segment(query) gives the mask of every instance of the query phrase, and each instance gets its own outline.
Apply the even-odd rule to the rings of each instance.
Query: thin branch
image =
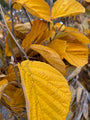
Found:
[[[16,114],[11,108],[4,100],[3,97],[0,101],[0,105],[1,104],[7,108],[12,114],[14,117],[18,118],[22,118],[17,112],[17,116]]]
[[[24,10],[29,21],[32,28],[32,24],[30,18],[30,17],[26,9],[23,7]]]
[[[52,11],[53,1],[54,0],[50,0],[50,11]]]
[[[15,60],[16,61],[17,61],[15,55],[10,41],[7,35],[7,33],[5,29],[6,28],[3,28],[0,24],[0,26],[3,30],[7,39],[9,46],[11,50],[13,56]]]
[[[16,76],[16,80],[18,84],[18,85],[21,89],[22,87],[20,83],[19,79],[16,68],[15,67],[14,62],[12,65]]]
[[[60,31],[64,24],[62,24],[59,28],[59,29],[56,28],[55,34],[53,38],[53,41],[58,33],[58,31]]]
[[[13,14],[12,15],[13,11],[13,6],[11,4],[11,14],[12,26],[12,32],[15,38],[16,38],[16,37],[14,30],[14,25]],[[22,59],[23,61],[23,57],[22,53],[18,47],[18,49]]]
[[[6,27],[9,33],[18,47],[25,56],[26,59],[28,59],[28,58],[22,47],[20,46],[12,33],[9,29],[6,22],[3,11],[1,5],[0,3],[0,5],[1,15],[4,21]]]

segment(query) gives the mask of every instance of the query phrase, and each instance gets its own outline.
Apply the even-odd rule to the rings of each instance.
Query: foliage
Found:
[[[85,28],[86,26],[86,20],[85,24],[77,18],[84,16],[85,10],[84,6],[82,6],[84,3],[73,0],[58,0],[54,2],[53,6],[49,5],[43,0],[12,0],[11,12],[5,12],[1,5],[0,7],[1,15],[3,20],[0,23],[0,27],[1,29],[0,34],[2,35],[0,38],[0,53],[1,51],[0,59],[1,63],[0,72],[0,103],[8,109],[14,117],[15,116],[18,120],[27,120],[25,119],[32,120],[62,120],[66,120],[67,114],[71,112],[72,117],[68,120],[76,118],[79,120],[78,118],[88,120],[88,114],[85,116],[85,110],[88,110],[88,106],[86,109],[81,106],[77,105],[73,108],[72,106],[75,97],[73,97],[72,90],[70,93],[70,90],[72,87],[76,89],[77,103],[82,99],[81,97],[82,91],[80,88],[81,83],[78,83],[77,79],[73,83],[68,82],[73,79],[77,74],[77,68],[74,74],[66,74],[70,71],[71,73],[72,71],[70,67],[81,67],[88,63],[88,55],[89,53],[88,46],[90,42],[90,30]],[[84,88],[84,96],[88,92],[87,88]],[[73,114],[77,107],[78,109],[78,114]],[[88,0],[85,2],[85,5],[89,5]],[[86,104],[84,100],[88,100],[88,97],[82,101]],[[34,19],[31,19],[32,15],[35,16]],[[11,2],[8,0],[4,0],[8,3]],[[57,22],[57,19],[60,19],[60,22]],[[61,22],[66,23],[61,25]],[[85,82],[81,82],[84,84],[86,84]],[[81,112],[82,108],[84,111]],[[69,104],[71,100],[71,105]],[[21,16],[23,13],[23,17]],[[69,107],[71,108],[69,111]]]

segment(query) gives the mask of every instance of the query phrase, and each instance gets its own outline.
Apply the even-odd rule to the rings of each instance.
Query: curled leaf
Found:
[[[42,35],[41,34],[45,32],[48,28],[48,26],[47,22],[38,20],[35,20],[33,23],[33,24],[32,28],[30,32],[25,38],[22,43],[22,47],[25,48],[29,48],[31,44],[36,42],[38,37]]]

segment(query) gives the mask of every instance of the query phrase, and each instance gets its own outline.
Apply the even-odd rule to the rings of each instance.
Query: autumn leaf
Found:
[[[63,74],[65,75],[66,74],[65,65],[63,61],[61,59],[57,52],[50,48],[42,45],[33,44],[29,47],[32,49],[42,55],[48,62],[50,64],[59,71]]]
[[[20,6],[18,6],[17,8],[17,5],[21,5],[22,6],[29,12],[33,15],[37,17],[45,20],[50,21],[50,8],[48,4],[43,0],[33,0],[35,1],[29,0],[30,1],[26,0],[13,0],[14,8],[18,9],[18,7],[19,7],[20,10]]]
[[[82,66],[83,66],[87,63],[88,59],[88,48],[87,47],[82,45],[83,44],[75,43],[77,44],[73,43],[68,43],[67,46],[66,51],[66,55],[65,53],[64,57],[68,62],[77,67]]]
[[[5,79],[4,79],[0,81],[0,100],[1,98],[1,97],[3,93],[3,91],[8,84],[8,81]]]
[[[32,28],[30,32],[25,38],[22,43],[22,47],[25,48],[29,48],[31,44],[36,42],[37,38],[48,29],[48,25],[47,22],[38,20],[35,20],[33,23],[33,24]]]
[[[51,43],[47,46],[53,49],[59,54],[62,59],[64,58],[63,55],[66,51],[66,41],[58,39],[53,40],[55,41],[49,42]]]
[[[69,27],[70,28],[66,29],[66,32],[73,36],[79,41],[86,45],[88,45],[90,43],[90,39],[89,41],[88,37],[87,37],[82,33],[75,30],[77,29],[73,29]]]
[[[4,89],[2,97],[4,101],[5,101],[8,106],[10,106],[11,110],[13,110],[15,112],[16,116],[20,118],[21,117],[26,117],[25,112],[25,102],[24,95],[22,89],[14,86],[15,85],[10,84]]]
[[[55,19],[61,17],[72,16],[77,14],[84,13],[85,12],[85,8],[78,2],[74,0],[57,0],[54,4],[54,6],[52,8],[52,17],[50,18]]]
[[[22,24],[17,24],[14,26],[15,32],[16,37],[17,37],[22,40],[24,39],[27,34],[28,34],[31,29],[31,26],[29,22]]]
[[[71,64],[77,67],[82,66],[86,64],[88,59],[88,48],[80,43],[78,42],[66,42],[68,41],[57,39],[56,39],[50,43],[49,46],[51,48],[55,50],[56,52],[57,50],[57,52],[61,57],[65,59]],[[62,43],[62,44],[60,43],[61,41]],[[65,46],[65,41],[66,43],[66,44]],[[62,46],[63,45],[63,48]]]
[[[69,106],[71,98],[70,91],[67,82],[63,76],[55,69],[49,65],[45,63],[41,62],[33,61],[26,60],[21,63],[21,66],[19,63],[19,68],[21,75],[22,81],[22,85],[23,87],[26,100],[26,104],[28,117],[29,120],[34,120],[38,119],[45,120],[63,120],[61,119],[66,120],[66,117],[69,110]]]
[[[90,0],[85,0],[86,2],[90,2]]]
[[[6,56],[10,57],[11,55],[12,57],[12,52],[7,39],[6,39],[5,52]],[[10,34],[9,33],[7,34],[9,39],[12,46],[12,49],[15,49],[17,46],[14,41]]]
[[[4,75],[3,79],[7,79],[9,83],[10,82],[15,81],[17,80],[16,75],[14,69],[12,65],[9,65],[7,72],[9,74],[5,76]],[[19,70],[17,66],[15,66],[15,70],[16,69],[19,80],[20,80],[20,75]]]

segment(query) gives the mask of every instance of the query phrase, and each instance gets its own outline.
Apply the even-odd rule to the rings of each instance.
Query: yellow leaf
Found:
[[[26,117],[25,112],[25,101],[23,92],[21,88],[16,87],[13,85],[9,84],[4,90],[3,92],[4,94],[2,96],[3,99],[6,103],[7,104],[10,106],[11,110],[13,110],[18,117]]]
[[[55,40],[51,42],[48,46],[49,47],[53,49],[59,54],[62,59],[63,59],[63,54],[65,53],[66,49],[66,41],[58,39],[55,39]]]
[[[16,79],[16,75],[14,69],[12,65],[9,65],[8,69],[7,73],[8,71],[8,75],[5,77],[9,82],[13,81],[16,81],[17,77]],[[20,75],[18,67],[16,65],[15,69],[16,67],[17,74],[20,81]]]
[[[50,32],[47,28],[47,30],[41,33],[41,36],[40,34],[35,42],[35,44],[43,44],[46,40],[49,41],[49,38],[53,36],[55,33],[55,32],[51,30]]]
[[[70,29],[66,29],[66,32],[73,36],[79,41],[86,45],[90,43],[90,40],[82,33],[77,31],[76,33],[76,29],[68,28]]]
[[[14,3],[17,4],[16,3],[21,5],[29,12],[33,15],[37,17],[45,20],[50,21],[50,8],[48,4],[43,0],[14,0],[13,4]],[[16,7],[17,7],[18,6],[16,6]],[[15,8],[15,7],[14,6],[14,8]]]
[[[36,43],[34,42],[36,41],[38,36],[40,35],[48,29],[48,23],[44,21],[36,20],[33,22],[33,25],[31,31],[25,38],[22,43],[22,47],[25,48],[29,48],[32,43]]]
[[[77,67],[82,66],[83,66],[87,63],[88,59],[88,48],[87,47],[82,45],[83,44],[77,43],[67,43],[66,53],[64,54],[64,58],[71,64]]]
[[[16,38],[17,36],[18,38],[23,40],[25,37],[27,33],[28,35],[29,30],[30,32],[31,27],[30,23],[26,22],[28,23],[21,24],[17,24],[14,26]]]
[[[57,0],[54,4],[54,6],[52,8],[52,17],[50,18],[55,19],[60,17],[71,16],[78,14],[83,13],[85,12],[85,8],[78,2],[74,0]]]
[[[13,7],[15,9],[20,10],[22,8],[20,4],[14,4]],[[5,0],[5,2],[9,3],[9,0]],[[17,0],[12,0],[12,4],[13,3]]]
[[[85,0],[86,2],[90,2],[90,0]]]
[[[45,63],[41,62],[33,61],[26,60],[21,63],[21,66],[19,63],[19,68],[21,75],[22,79],[22,83],[26,100],[26,104],[28,116],[28,119],[31,120],[66,120],[66,117],[69,110],[69,106],[71,98],[69,87],[67,82],[63,76],[55,69],[49,65]]]
[[[8,81],[5,79],[4,79],[0,81],[0,100],[1,98],[1,97],[3,93],[3,91],[8,84]]]
[[[55,31],[56,29],[60,29],[60,31],[63,31],[64,30],[66,26],[61,24],[62,23],[56,23],[54,26]]]
[[[65,65],[63,61],[61,59],[57,52],[52,49],[48,47],[46,47],[42,45],[39,45],[33,44],[29,47],[34,50],[43,56],[49,63],[50,64],[58,70],[63,74],[65,75],[66,73],[65,69]]]
[[[65,59],[71,64],[77,67],[82,66],[83,66],[87,63],[88,57],[88,48],[82,44],[76,41],[77,42],[70,42],[70,43],[64,40],[56,39],[50,43],[49,46],[51,48],[55,50],[61,57]]]
[[[12,56],[12,53],[7,39],[6,41],[5,49],[5,53],[8,57]],[[13,49],[17,47],[14,41],[9,33],[7,34],[11,44]]]

